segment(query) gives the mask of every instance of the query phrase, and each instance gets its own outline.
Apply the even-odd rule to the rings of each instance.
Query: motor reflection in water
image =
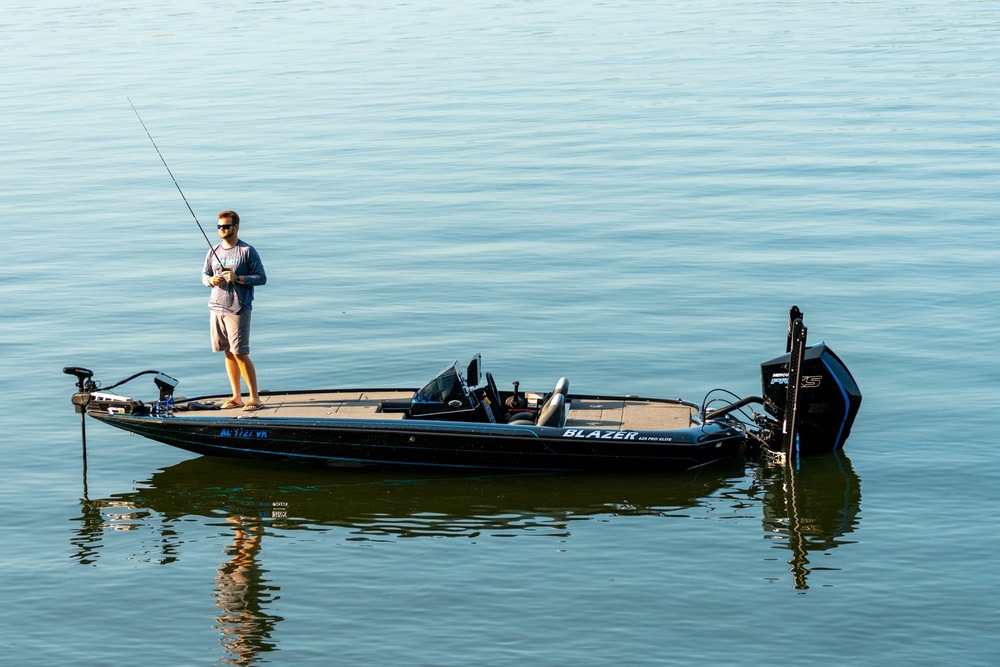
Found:
[[[570,539],[574,523],[615,516],[687,516],[696,508],[708,508],[715,516],[728,507],[731,516],[746,517],[748,509],[761,505],[764,534],[778,548],[791,550],[790,568],[794,588],[807,590],[811,553],[823,554],[848,541],[843,538],[857,529],[860,507],[860,482],[846,456],[840,453],[807,460],[800,470],[760,465],[746,469],[742,461],[678,475],[610,475],[566,474],[462,476],[348,471],[310,472],[301,468],[201,457],[158,471],[134,490],[102,499],[87,499],[85,482],[79,526],[72,537],[73,557],[83,565],[97,565],[109,530],[146,530],[141,558],[161,565],[178,559],[186,538],[177,528],[193,516],[206,518],[213,531],[225,520],[226,558],[218,568],[214,598],[220,612],[215,621],[229,664],[248,664],[275,647],[271,635],[282,618],[268,611],[279,591],[258,560],[268,534],[299,530],[342,529],[350,540],[388,541],[426,537],[488,538],[530,535]]]
[[[859,520],[861,495],[859,478],[854,472],[849,459],[841,452],[810,460],[797,468],[792,466],[763,466],[755,470],[754,479],[761,485],[763,498],[763,526],[766,536],[777,540],[776,548],[787,548],[793,553],[789,562],[795,589],[808,590],[807,578],[810,572],[819,568],[810,566],[809,553],[826,554],[837,546],[855,542],[844,537],[854,532]]]

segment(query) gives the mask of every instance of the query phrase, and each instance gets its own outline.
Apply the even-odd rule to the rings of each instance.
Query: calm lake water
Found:
[[[446,665],[991,664],[1000,650],[997,504],[999,439],[990,423],[1000,404],[997,186],[1000,170],[1000,3],[990,1],[664,2],[146,2],[111,8],[59,0],[7,3],[0,21],[0,191],[4,192],[0,273],[0,430],[4,462],[0,470],[0,662],[21,665],[333,664]],[[797,476],[748,462],[683,476],[491,476],[323,472],[203,459],[90,422],[85,467],[66,365],[86,365],[107,385],[148,367],[170,373],[188,395],[226,391],[222,361],[208,350],[206,293],[198,279],[207,244],[129,104],[134,103],[201,223],[212,232],[217,210],[234,207],[244,219],[240,235],[260,250],[270,279],[256,298],[253,354],[264,389],[420,385],[446,364],[479,353],[502,385],[548,386],[565,374],[576,390],[700,398],[715,387],[756,395],[760,362],[783,352],[787,308],[801,306],[813,342],[824,340],[848,363],[865,400],[845,455],[807,461]]]

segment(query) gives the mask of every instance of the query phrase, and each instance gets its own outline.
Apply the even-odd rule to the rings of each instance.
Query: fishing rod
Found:
[[[135,113],[148,137],[174,183],[183,200],[198,226],[202,234],[209,246],[212,254],[221,267],[225,268],[217,254],[215,248],[205,232],[201,224],[162,155],[136,108],[129,98],[127,97],[130,105]]]

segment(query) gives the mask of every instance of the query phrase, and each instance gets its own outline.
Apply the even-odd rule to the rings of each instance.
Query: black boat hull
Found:
[[[394,420],[331,421],[253,418],[249,419],[134,416],[92,412],[92,416],[110,425],[147,438],[202,455],[296,462],[329,467],[358,467],[457,468],[502,471],[640,471],[692,469],[742,455],[747,444],[745,434],[737,428],[715,424],[675,431],[635,432],[594,429],[535,427],[448,422],[402,422]]]

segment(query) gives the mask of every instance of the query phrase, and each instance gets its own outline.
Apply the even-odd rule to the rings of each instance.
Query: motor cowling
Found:
[[[860,407],[862,397],[856,381],[839,357],[823,343],[804,348],[798,396],[797,452],[802,455],[823,454],[841,449],[844,445]],[[781,424],[786,417],[788,394],[790,355],[787,353],[761,364],[761,379],[765,410]]]

